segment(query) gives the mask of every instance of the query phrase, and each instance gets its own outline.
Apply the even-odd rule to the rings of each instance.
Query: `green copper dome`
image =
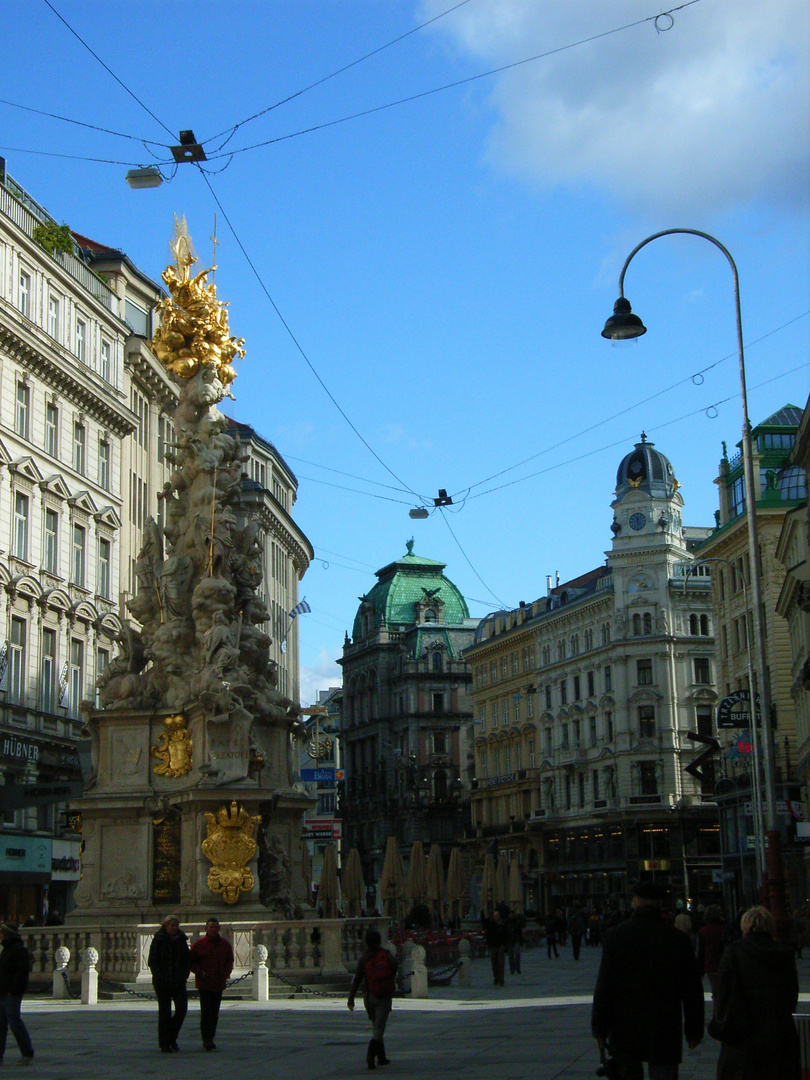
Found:
[[[400,626],[412,626],[419,623],[459,626],[469,617],[468,607],[458,588],[442,574],[446,564],[414,555],[413,551],[414,541],[407,542],[407,554],[377,571],[378,582],[362,599],[354,622],[353,639],[363,638],[368,631],[382,626],[390,630]]]

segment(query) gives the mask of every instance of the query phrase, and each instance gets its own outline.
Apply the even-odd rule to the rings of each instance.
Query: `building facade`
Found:
[[[444,574],[445,564],[415,555],[410,541],[405,555],[377,571],[377,584],[361,599],[350,639],[347,635],[340,663],[344,671],[343,710],[345,797],[343,804],[344,848],[358,847],[367,886],[379,881],[388,836],[395,836],[406,859],[415,839],[427,846],[437,842],[447,854],[463,833],[464,797],[469,725],[471,720],[470,669],[462,653],[472,641],[478,620],[471,619],[464,597]]]
[[[654,878],[665,885],[674,901],[706,901],[717,892],[715,880],[720,861],[711,764],[699,779],[684,770],[697,754],[690,734],[711,735],[716,701],[710,590],[707,569],[692,570],[694,546],[709,530],[684,527],[681,514],[683,501],[671,462],[643,437],[619,465],[613,509],[612,544],[605,564],[562,584],[548,579],[547,596],[514,610],[496,612],[484,619],[466,656],[473,670],[476,781],[470,806],[476,851],[496,847],[520,863],[526,907],[546,911],[575,902],[594,907],[625,900],[628,886],[638,878]]]
[[[784,594],[786,568],[778,553],[791,560],[790,551],[796,551],[794,527],[801,528],[801,514],[806,499],[804,471],[789,459],[802,417],[802,409],[788,404],[752,429],[754,484],[758,492],[756,511],[759,538],[763,637],[772,711],[775,778],[789,894],[794,903],[804,903],[806,891],[802,856],[795,837],[801,799],[798,757],[800,751],[789,623],[779,611],[780,602],[787,611],[791,603]],[[749,658],[753,653],[748,529],[745,508],[746,495],[741,451],[729,458],[724,448],[718,476],[719,508],[715,530],[699,549],[698,557],[714,561],[712,597],[717,640],[717,682],[721,699],[750,691]],[[752,742],[747,710],[739,724],[732,716],[721,732],[727,772],[716,793],[721,816],[724,865],[733,895],[743,901],[756,895],[758,874],[755,857],[755,814],[757,794],[752,788]]]
[[[259,594],[268,607],[269,617],[265,627],[272,640],[270,659],[276,666],[279,691],[297,703],[299,698],[299,669],[298,620],[291,615],[299,601],[298,586],[314,555],[311,543],[292,518],[292,509],[297,497],[298,480],[274,445],[248,425],[231,421],[229,431],[238,434],[247,459],[242,480],[242,505],[256,516],[262,533],[263,553],[263,584]]]

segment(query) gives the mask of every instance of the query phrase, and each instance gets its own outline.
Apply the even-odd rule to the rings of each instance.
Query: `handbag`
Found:
[[[724,998],[722,1008],[718,1010],[716,1000],[713,1016],[707,1027],[708,1034],[713,1038],[724,1043],[733,1044],[745,1041],[752,1034],[752,1020],[750,1008],[743,988],[736,949],[731,949],[731,976],[728,993]]]

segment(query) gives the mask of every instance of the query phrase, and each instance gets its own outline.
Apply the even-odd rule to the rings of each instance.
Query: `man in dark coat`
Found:
[[[661,907],[665,892],[656,882],[639,882],[634,889],[632,918],[605,934],[602,960],[594,994],[592,1014],[592,1032],[604,1057],[606,1046],[618,1064],[618,1080],[643,1080],[643,1062],[647,1061],[650,1080],[677,1080],[684,1032],[690,1048],[696,1047],[703,1037],[704,1005],[701,978],[688,938],[663,920]]]
[[[20,1015],[22,997],[27,988],[30,968],[29,954],[22,941],[15,923],[3,922],[0,926],[0,941],[2,945],[0,952],[0,1062],[4,1054],[8,1029],[10,1028],[16,1040],[22,1056],[19,1064],[30,1064],[34,1054],[32,1043],[26,1027]]]
[[[234,955],[230,943],[220,936],[219,920],[213,917],[206,922],[206,934],[193,943],[190,950],[190,967],[194,973],[200,1001],[200,1026],[203,1045],[206,1052],[217,1049],[214,1040],[223,992],[233,969]]]
[[[494,985],[503,987],[505,974],[505,958],[507,943],[506,919],[508,915],[508,909],[502,905],[498,905],[490,918],[485,912],[481,912],[481,920],[490,956]]]
[[[165,917],[151,944],[148,961],[158,1005],[158,1038],[160,1050],[164,1052],[179,1051],[177,1038],[187,1011],[188,1004],[186,983],[190,972],[189,948],[186,935],[180,931],[178,917],[171,915]],[[172,1015],[172,1003],[174,1003],[174,1015]]]

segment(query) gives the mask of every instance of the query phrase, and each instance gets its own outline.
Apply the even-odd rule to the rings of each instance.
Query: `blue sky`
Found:
[[[340,678],[334,661],[375,570],[402,554],[413,535],[416,553],[443,561],[476,616],[544,594],[547,573],[570,578],[601,563],[609,543],[615,467],[643,430],[672,461],[682,486],[686,524],[712,524],[721,441],[737,442],[741,425],[731,273],[721,253],[697,237],[666,237],[644,248],[627,271],[626,293],[649,329],[639,345],[614,350],[600,336],[626,255],[644,236],[673,226],[707,230],[729,247],[740,272],[751,417],[756,422],[787,402],[803,406],[808,393],[808,93],[810,10],[804,0],[698,0],[672,12],[648,0],[596,4],[570,0],[279,0],[194,3],[5,0],[0,149],[11,175],[70,228],[120,249],[155,280],[168,260],[174,213],[185,213],[200,256],[208,263],[215,211],[218,215],[218,290],[247,346],[230,411],[274,442],[301,480],[295,515],[317,552],[301,587],[313,610],[300,620],[303,702]],[[208,176],[185,164],[158,190],[132,192],[123,181],[127,167],[169,158],[166,148],[187,127],[206,143]],[[413,522],[407,510],[442,487],[455,496],[453,509]],[[128,139],[17,108],[28,107],[136,137]],[[368,445],[364,445],[324,391],[313,370]],[[223,211],[259,273],[261,285],[241,251]]]

